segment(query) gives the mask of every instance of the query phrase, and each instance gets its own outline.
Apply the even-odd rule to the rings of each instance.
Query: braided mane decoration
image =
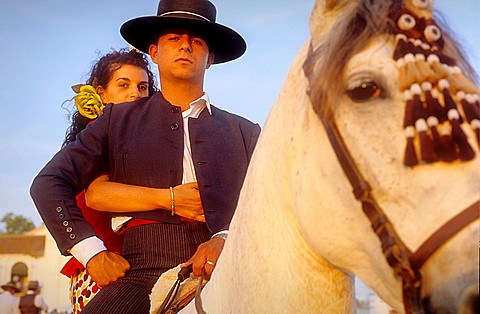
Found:
[[[442,161],[450,162],[458,159],[465,161],[475,159],[475,154],[461,125],[464,121],[468,122],[476,135],[477,144],[480,144],[480,112],[479,91],[475,84],[465,76],[456,64],[456,60],[443,52],[444,43],[442,32],[433,19],[432,0],[406,0],[401,10],[392,9],[388,17],[394,22],[391,31],[396,37],[396,48],[393,56],[399,70],[399,80],[406,104],[403,127],[407,141],[404,159],[404,165],[411,167],[419,164],[415,143],[416,138],[419,142],[420,156],[422,162],[427,163]]]

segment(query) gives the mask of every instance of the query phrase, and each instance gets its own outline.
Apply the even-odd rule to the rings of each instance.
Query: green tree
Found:
[[[5,224],[5,228],[0,228],[0,234],[22,234],[27,231],[29,231],[35,228],[34,223],[30,220],[21,215],[15,215],[11,212],[4,215],[0,222],[0,223]]]

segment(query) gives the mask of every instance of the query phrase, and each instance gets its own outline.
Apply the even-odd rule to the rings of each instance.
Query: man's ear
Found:
[[[208,69],[213,63],[215,58],[215,54],[212,52],[210,52],[208,57],[207,64],[206,68]]]
[[[150,56],[152,60],[155,64],[158,64],[157,61],[158,48],[157,45],[151,44],[148,51]]]

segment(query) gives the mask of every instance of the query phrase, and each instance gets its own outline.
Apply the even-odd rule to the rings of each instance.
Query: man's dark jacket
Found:
[[[133,102],[106,106],[103,114],[78,135],[76,140],[57,153],[41,171],[33,181],[30,192],[39,213],[63,254],[68,254],[67,250],[82,240],[95,235],[93,229],[83,217],[81,210],[76,206],[75,196],[102,173],[109,172],[111,181],[129,184],[158,188],[168,188],[182,183],[184,138],[183,121],[180,107],[173,106],[158,92],[154,96],[140,99]],[[208,227],[212,233],[227,229],[234,213],[247,168],[260,132],[259,126],[241,117],[211,106],[211,116],[206,108],[197,119],[189,119],[189,132],[193,160],[203,206]],[[132,215],[136,217],[154,219],[170,223],[179,223],[180,219],[166,210],[155,210]]]

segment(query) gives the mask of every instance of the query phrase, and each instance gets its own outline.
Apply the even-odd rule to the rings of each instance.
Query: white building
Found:
[[[368,287],[357,277],[355,279],[355,289],[357,308],[356,314],[393,314],[398,312],[394,310],[387,304],[372,290]]]
[[[49,312],[55,309],[59,312],[71,312],[70,302],[68,299],[68,291],[69,279],[65,276],[59,273],[68,258],[61,256],[52,237],[46,228],[43,226],[21,235],[16,235],[10,234],[0,235],[0,283],[4,284],[10,281],[15,282],[17,286],[21,291],[18,295],[23,295],[27,287],[29,281],[35,280],[39,281],[42,286],[41,293],[49,307]]]

